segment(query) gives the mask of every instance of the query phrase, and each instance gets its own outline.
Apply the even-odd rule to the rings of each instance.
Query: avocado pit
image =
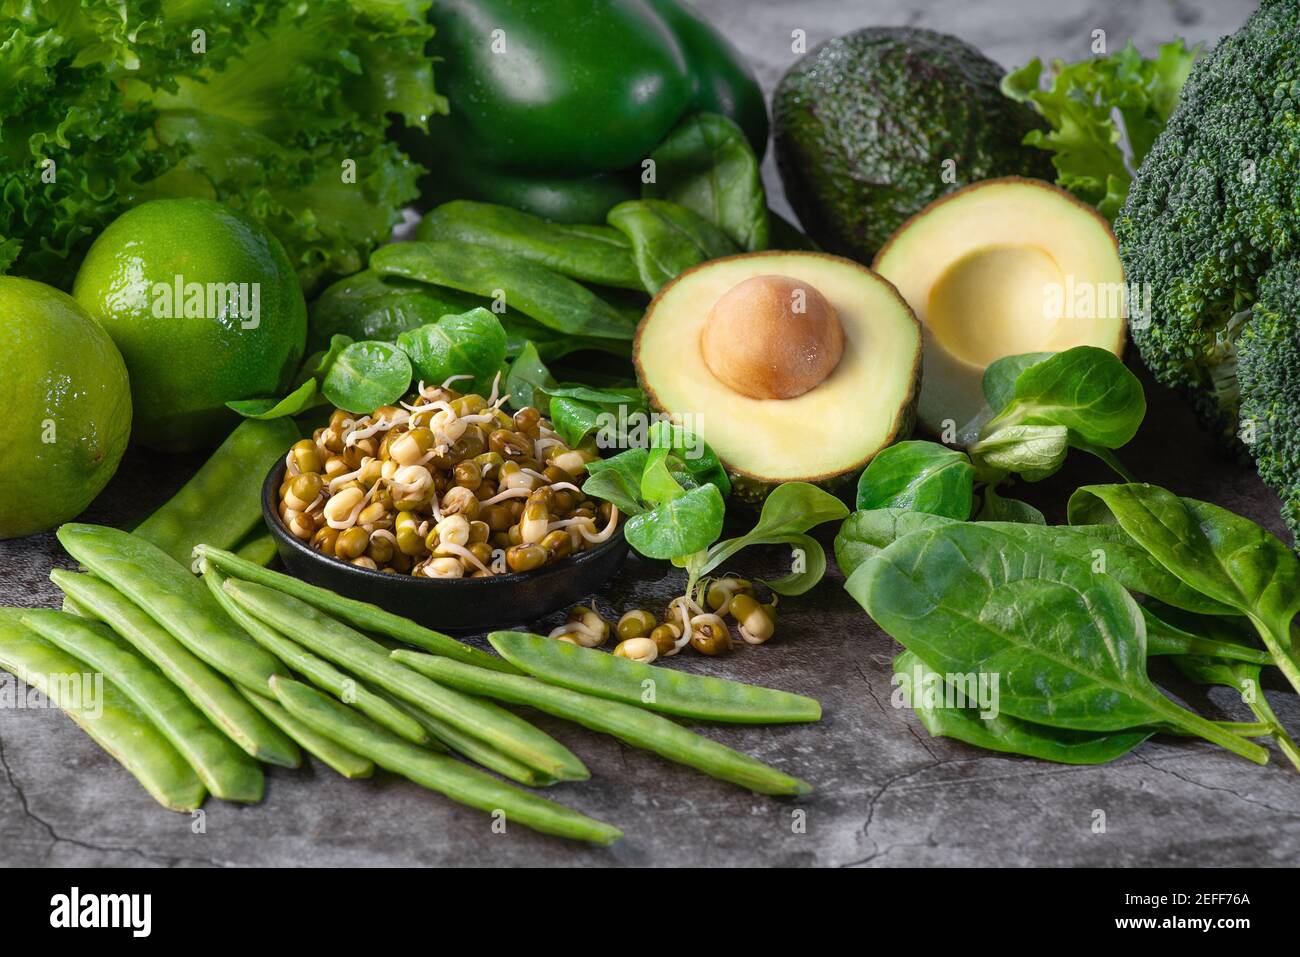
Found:
[[[833,305],[808,282],[781,275],[757,275],[735,284],[714,303],[701,329],[700,350],[710,373],[734,391],[754,399],[793,399],[810,391],[829,377],[843,357],[845,336],[841,321]]]

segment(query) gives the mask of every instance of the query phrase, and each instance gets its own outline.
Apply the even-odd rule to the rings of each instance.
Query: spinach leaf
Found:
[[[574,447],[580,444],[586,436],[600,427],[603,415],[608,411],[604,408],[576,400],[557,397],[549,400],[549,415],[556,432],[567,445]]]
[[[1300,668],[1291,639],[1292,622],[1300,608],[1300,560],[1281,540],[1250,520],[1211,504],[1181,497],[1154,486],[1129,484],[1085,486],[1074,493],[1067,508],[1070,522],[1114,521],[1158,562],[1193,589],[1251,619],[1275,662],[1293,686],[1300,691]]]
[[[645,448],[631,448],[612,457],[588,463],[588,477],[582,486],[583,492],[592,497],[609,501],[627,515],[635,515],[644,510],[640,496],[641,477],[644,471],[648,453]]]
[[[1131,539],[1124,530],[1114,525],[1046,526],[1000,522],[980,522],[980,527],[992,530],[1026,546],[1064,552],[1087,564],[1097,575],[1109,575],[1128,589],[1190,612],[1213,615],[1236,615],[1235,609],[1202,594],[1174,575]],[[855,512],[842,526],[834,544],[837,561],[844,573],[849,576],[863,561],[907,534],[954,524],[954,520],[930,514],[891,509]]]
[[[536,346],[530,341],[524,345],[523,349],[511,364],[506,379],[506,391],[511,395],[510,406],[516,410],[529,406],[535,407],[544,415],[550,414],[546,388],[556,385],[548,369],[539,356]]]
[[[607,222],[628,237],[644,289],[653,294],[681,273],[705,261],[734,254],[739,251],[725,233],[711,222],[686,207],[661,200],[630,200],[616,206],[607,214]]]
[[[670,559],[691,555],[704,550],[721,534],[726,505],[716,485],[706,484],[684,492],[679,496],[629,518],[624,525],[624,533],[630,545],[639,553],[649,558]]]
[[[937,688],[944,678],[910,651],[904,650],[894,659],[895,684],[904,690],[905,699],[932,736],[951,738],[983,749],[1028,756],[1064,764],[1083,765],[1103,764],[1124,755],[1154,734],[1154,728],[1103,732],[1090,732],[1056,728],[1025,721],[1000,713],[996,717],[983,718],[976,707],[937,707],[930,695],[923,691],[927,684]]]
[[[436,321],[445,315],[459,314],[490,303],[486,298],[397,277],[384,277],[369,269],[339,280],[324,290],[310,307],[308,349],[325,349],[332,334],[345,334],[356,340],[395,341],[402,332]]]
[[[1019,473],[1028,481],[1039,481],[1055,473],[1063,463],[1069,446],[1068,429],[1062,425],[1032,425],[1023,424],[1002,426],[969,446],[968,450],[973,460],[988,468],[1005,473]]]
[[[712,483],[718,487],[724,499],[731,494],[731,483],[726,471],[717,455],[702,438],[681,426],[664,419],[659,419],[648,429],[647,438],[651,450],[663,450],[672,454],[679,464],[694,480],[696,484]]]
[[[999,681],[999,707],[1011,716],[1038,723],[1085,731],[1110,731],[1165,724],[1207,739],[1257,763],[1267,762],[1267,751],[1179,706],[1159,692],[1146,675],[1146,628],[1138,605],[1119,583],[1063,553],[1015,541],[984,523],[955,523],[904,537],[862,564],[845,586],[883,629],[934,669],[945,674],[990,674]]]
[[[994,485],[990,484],[984,488],[980,508],[974,517],[975,521],[993,521],[1028,524],[1046,525],[1046,519],[1042,512],[1033,506],[1017,499],[1001,497],[997,492]]]
[[[1272,658],[1268,653],[1250,645],[1255,633],[1247,625],[1243,634],[1236,626],[1237,621],[1244,623],[1245,619],[1191,615],[1153,600],[1142,606],[1147,629],[1149,656],[1176,656],[1199,655],[1257,664],[1272,664]]]
[[[1145,415],[1146,403],[1141,384],[1118,357],[1103,348],[1080,346],[1056,354],[1027,368],[1016,378],[1011,401],[981,430],[984,437],[1014,425],[1066,426],[1070,434],[1070,444],[1077,447],[1094,446],[1109,449],[1119,448],[1133,438]]]
[[[629,359],[631,352],[630,341],[567,334],[541,325],[521,315],[507,311],[499,317],[507,336],[507,355],[513,357],[519,356],[530,341],[542,361],[554,361],[575,352],[587,350],[604,352]]]
[[[655,180],[643,187],[643,197],[669,200],[690,209],[717,226],[743,251],[756,251],[768,248],[769,231],[768,212],[757,158],[739,127],[730,119],[715,113],[698,113],[684,119],[651,154],[655,167]]]
[[[960,520],[968,519],[971,515],[975,470],[966,454],[929,441],[904,441],[888,447],[875,456],[859,478],[856,500],[857,509],[896,507],[937,514]]]
[[[1002,357],[989,364],[986,368],[982,378],[982,388],[989,406],[995,415],[1003,410],[1015,396],[1015,384],[1021,373],[1027,369],[1053,356],[1053,352],[1037,352]]]
[[[245,418],[265,420],[293,416],[317,404],[317,386],[315,378],[308,378],[294,390],[282,398],[259,398],[226,402],[226,406]]]
[[[324,375],[321,391],[329,401],[339,408],[357,414],[369,414],[377,408],[394,403],[403,396],[410,387],[412,372],[411,362],[404,352],[391,343],[364,341],[349,344],[338,354]]]
[[[370,267],[382,276],[395,276],[492,298],[504,293],[507,306],[524,314],[542,325],[566,334],[630,340],[635,333],[636,319],[621,312],[581,284],[526,259],[485,247],[445,242],[399,242],[378,248],[371,256]]]
[[[486,309],[477,308],[459,315],[447,315],[435,322],[404,332],[398,337],[397,344],[411,360],[414,377],[427,383],[438,384],[455,375],[473,375],[472,382],[460,382],[457,387],[462,391],[471,391],[487,396],[495,378],[502,369],[506,358],[507,338],[504,330],[496,316]]]
[[[445,241],[483,246],[523,258],[573,279],[605,286],[641,289],[639,278],[626,238],[608,226],[553,223],[507,206],[464,200],[455,200],[441,205],[427,213],[416,230],[416,238],[423,241]]]
[[[1261,668],[1260,664],[1237,661],[1226,661],[1218,658],[1191,655],[1174,658],[1174,663],[1180,672],[1190,680],[1202,685],[1227,687],[1237,691],[1254,716],[1270,728],[1270,733],[1279,748],[1296,768],[1300,770],[1300,749],[1284,727],[1267,701],[1261,682]]]
[[[826,563],[824,550],[818,541],[805,533],[820,524],[844,518],[849,510],[839,499],[815,485],[799,482],[781,484],[771,492],[765,501],[756,525],[745,535],[719,542],[711,547],[699,570],[699,574],[705,574],[719,567],[742,549],[758,544],[788,544],[803,552],[803,570],[766,583],[772,590],[784,595],[800,595],[815,585],[824,575]]]

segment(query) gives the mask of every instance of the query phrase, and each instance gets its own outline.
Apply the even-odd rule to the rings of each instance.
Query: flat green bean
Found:
[[[504,660],[369,603],[348,598],[298,579],[249,562],[226,550],[204,544],[196,547],[196,554],[215,565],[228,575],[275,589],[299,599],[360,630],[381,634],[439,655],[494,670],[518,673],[514,667]]]
[[[246,419],[237,425],[206,462],[181,489],[134,530],[136,534],[156,545],[181,565],[190,567],[192,548],[202,541],[231,548],[261,523],[261,485],[268,471],[300,436],[297,425],[288,417],[271,420]]]
[[[394,659],[431,678],[471,694],[484,695],[515,704],[526,705],[620,739],[631,746],[654,752],[665,758],[763,794],[790,795],[809,793],[811,785],[686,729],[661,716],[628,705],[545,684],[535,679],[489,672],[443,658],[401,649],[391,652]]]
[[[548,786],[555,783],[554,779],[525,765],[497,749],[414,706],[392,697],[394,705],[402,708],[424,727],[434,740],[467,759],[519,783],[534,787]]]
[[[67,595],[109,626],[163,672],[218,728],[247,753],[269,763],[291,767],[299,765],[300,757],[295,744],[247,703],[230,683],[207,665],[110,584],[92,576],[54,568],[49,577]]]
[[[264,567],[272,563],[278,555],[277,543],[274,537],[268,532],[261,534],[256,534],[248,537],[235,548],[235,554],[244,559]]]
[[[44,694],[87,733],[104,750],[130,772],[159,804],[171,810],[189,811],[200,807],[207,791],[189,763],[112,682],[105,680],[95,696],[85,694],[84,677],[79,694],[71,676],[86,675],[90,669],[83,663],[35,634],[21,623],[21,609],[0,609],[0,666]]]
[[[412,242],[392,243],[375,250],[371,257],[371,268],[378,274],[420,281],[491,298],[498,289],[510,290],[510,307],[523,313],[544,326],[568,334],[627,340],[635,337],[636,321],[579,283],[524,258],[485,247],[451,242]]]
[[[507,821],[516,821],[541,832],[608,845],[623,835],[618,829],[563,806],[501,782],[487,774],[444,755],[435,754],[405,742],[357,712],[302,683],[276,677],[271,686],[280,702],[296,717],[314,729],[375,762],[379,766],[466,805],[495,814],[504,813]]]
[[[463,200],[456,200],[442,204],[428,213],[417,227],[416,238],[422,241],[443,241],[475,244],[521,257],[573,279],[605,286],[643,291],[637,266],[632,257],[630,242],[617,230],[604,225],[573,225],[554,223],[506,206]]]
[[[205,563],[204,580],[212,594],[228,615],[264,648],[273,654],[291,670],[307,678],[313,684],[352,705],[389,730],[416,744],[426,744],[430,736],[416,719],[375,694],[355,679],[340,671],[327,661],[313,654],[246,611],[227,594],[223,587],[226,578],[213,563]]]
[[[766,724],[818,721],[822,710],[815,698],[719,678],[690,674],[647,664],[523,632],[498,631],[489,635],[489,642],[506,659],[525,672],[546,683],[659,712],[699,720],[749,724]]]
[[[23,623],[56,646],[101,672],[121,690],[190,764],[209,792],[220,799],[248,803],[260,802],[264,789],[264,777],[258,764],[218,730],[159,669],[122,642],[106,625],[54,610],[34,609],[22,615]]]
[[[345,778],[353,779],[368,778],[373,775],[374,765],[372,761],[355,753],[332,739],[316,731],[292,715],[275,699],[262,696],[241,687],[238,691],[269,720],[297,742],[303,748]]]
[[[583,763],[563,745],[517,716],[496,705],[444,687],[394,662],[383,646],[294,597],[254,583],[228,578],[223,588],[245,611],[321,656],[411,704],[416,705],[457,728],[488,743],[525,764],[559,780],[586,780],[590,775]]]
[[[91,571],[117,588],[190,650],[217,671],[252,690],[264,693],[270,676],[286,673],[276,658],[256,644],[228,618],[200,581],[151,543],[133,534],[102,526],[65,523],[56,534],[69,553]]]

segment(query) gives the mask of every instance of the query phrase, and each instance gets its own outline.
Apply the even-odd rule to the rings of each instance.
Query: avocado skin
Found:
[[[1056,175],[1046,152],[1021,144],[1028,131],[1047,127],[1032,107],[1007,99],[999,89],[1003,68],[957,37],[919,28],[868,28],[824,42],[789,68],[773,95],[774,150],[786,194],[807,234],[825,250],[867,263],[899,225],[939,196],[983,179],[1016,174],[1053,181]],[[944,183],[942,162],[955,160],[955,182]]]

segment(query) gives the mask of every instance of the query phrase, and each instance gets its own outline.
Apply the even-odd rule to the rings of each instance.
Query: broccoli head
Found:
[[[1300,190],[1296,186],[1300,160],[1300,0],[1265,0],[1244,26],[1197,63],[1182,90],[1180,102],[1140,168],[1115,227],[1127,280],[1143,297],[1144,314],[1131,310],[1132,337],[1156,378],[1191,395],[1205,424],[1235,444],[1242,393],[1238,373],[1242,341],[1256,320],[1251,316],[1263,276],[1279,265],[1300,257]],[[1251,361],[1267,365],[1286,356],[1297,359],[1293,338],[1289,347],[1264,347],[1300,319],[1296,295],[1276,296],[1279,328],[1252,339],[1263,351]],[[1279,369],[1257,401],[1272,410],[1287,388],[1286,401],[1296,410],[1296,375]],[[1254,369],[1251,382],[1261,382],[1259,367]]]
[[[1239,436],[1255,457],[1259,474],[1282,497],[1284,518],[1300,542],[1300,260],[1277,264],[1264,275],[1257,287],[1258,296],[1250,319],[1237,342],[1238,355],[1237,370],[1241,396]]]

